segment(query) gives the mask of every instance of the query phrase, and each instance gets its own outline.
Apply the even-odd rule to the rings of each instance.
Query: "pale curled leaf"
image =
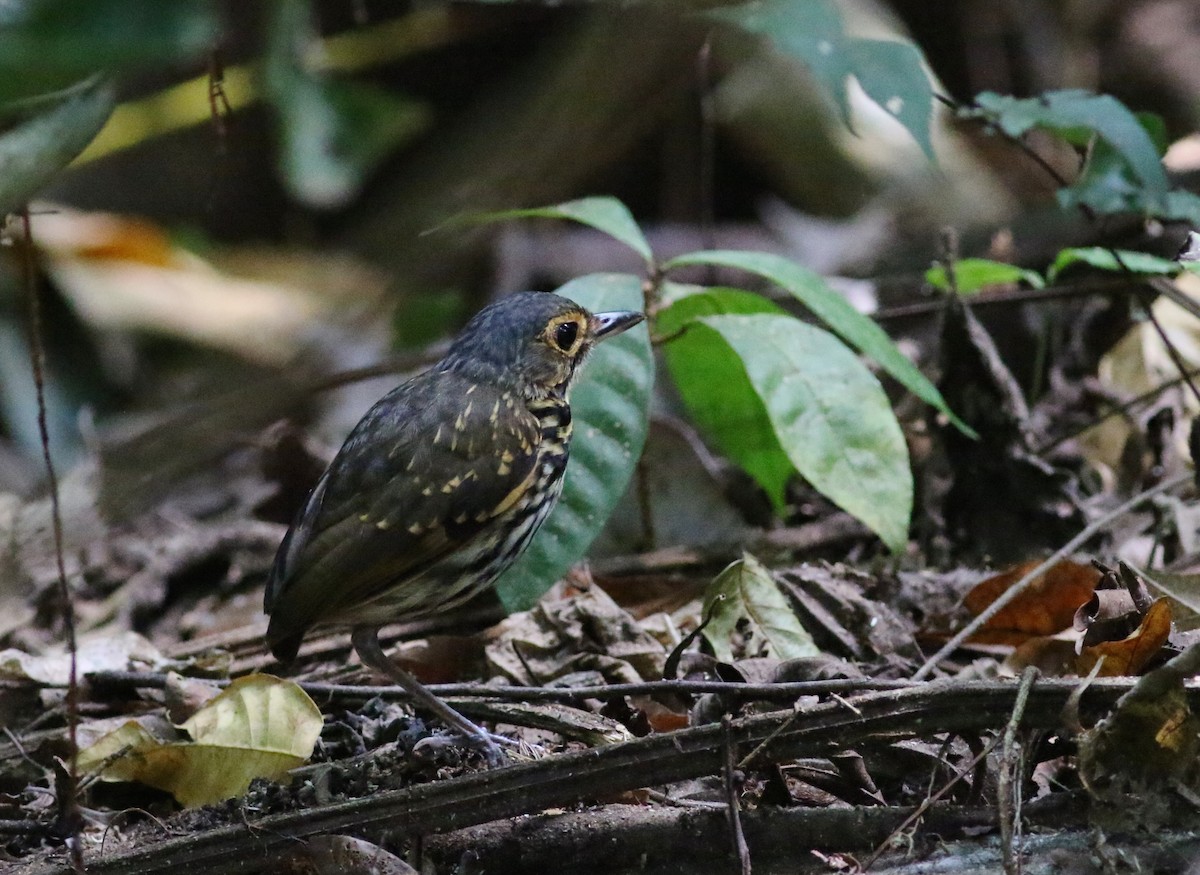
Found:
[[[590,355],[571,395],[573,434],[562,497],[523,555],[497,580],[497,591],[509,612],[528,608],[587,551],[622,495],[636,467],[647,432],[650,395],[654,380],[654,362],[646,326],[641,324],[619,336],[600,343]],[[621,309],[640,310],[643,304],[641,281],[633,275],[599,274],[578,278],[557,291],[594,312]]]
[[[297,684],[259,673],[234,680],[226,690],[206,704],[181,726],[190,734],[192,742],[162,742],[131,721],[80,753],[81,768],[96,768],[123,749],[125,753],[105,768],[102,777],[107,780],[137,781],[169,792],[185,807],[212,804],[244,793],[254,778],[275,779],[306,761],[311,755],[324,721],[318,708]]]
[[[91,672],[126,671],[137,669],[162,669],[169,662],[150,641],[135,632],[127,631],[121,633],[95,632],[80,637],[75,659],[79,677]],[[0,677],[34,681],[51,686],[66,687],[70,675],[71,655],[62,647],[37,655],[10,648],[0,652]]]
[[[729,663],[736,659],[730,644],[742,619],[752,621],[756,632],[768,643],[770,656],[783,660],[819,655],[819,650],[792,610],[770,573],[756,558],[747,553],[727,567],[709,585],[704,602],[705,615],[711,618],[703,633],[719,659]]]

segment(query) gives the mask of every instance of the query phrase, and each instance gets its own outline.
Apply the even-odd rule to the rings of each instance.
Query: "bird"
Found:
[[[269,616],[266,644],[282,665],[294,660],[305,634],[317,627],[350,628],[352,645],[364,664],[397,682],[419,704],[485,751],[489,764],[504,762],[497,740],[437,697],[385,654],[377,635],[382,624],[443,614],[482,592],[523,553],[561,494],[572,434],[570,391],[594,345],[623,332],[644,320],[640,311],[591,312],[566,298],[549,292],[517,292],[489,304],[465,324],[439,363],[387,392],[359,421],[318,480],[282,540],[267,578],[263,607]]]

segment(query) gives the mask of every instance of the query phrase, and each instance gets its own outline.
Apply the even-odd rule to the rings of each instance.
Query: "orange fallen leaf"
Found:
[[[1067,559],[1056,564],[1029,585],[1024,592],[1003,608],[971,639],[974,643],[1016,645],[1033,637],[1050,636],[1071,627],[1076,610],[1090,598],[1100,578],[1100,573],[1091,567]],[[1039,563],[1030,561],[984,580],[972,589],[964,599],[964,606],[974,615],[978,615]]]
[[[1127,637],[1116,641],[1108,641],[1084,648],[1076,661],[1077,674],[1087,675],[1102,656],[1105,660],[1097,675],[1106,677],[1133,675],[1138,675],[1152,657],[1157,655],[1167,640],[1171,630],[1171,608],[1168,599],[1160,598],[1151,605],[1138,628]]]

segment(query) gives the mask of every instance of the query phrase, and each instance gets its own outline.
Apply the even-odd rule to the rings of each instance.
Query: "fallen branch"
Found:
[[[611,746],[552,756],[541,760],[233,824],[189,836],[152,842],[115,852],[88,862],[91,875],[146,875],[177,872],[183,861],[193,872],[238,873],[259,869],[271,855],[310,835],[348,831],[361,835],[415,835],[450,830],[633,790],[718,773],[722,763],[722,727],[718,724],[663,734]],[[798,721],[790,710],[732,720],[730,736],[737,746],[754,746],[774,735],[763,754],[776,759],[825,754],[878,737],[890,739],[946,732],[967,733],[996,729],[1008,720],[1018,692],[1013,682],[932,683],[909,689],[866,694],[853,699],[854,711],[838,700],[806,708]],[[1030,693],[1023,723],[1027,728],[1058,729],[1060,713],[1078,682],[1039,683]],[[1130,684],[1099,682],[1084,692],[1079,706],[1094,717],[1106,712]],[[24,868],[25,875],[65,875],[70,869],[60,861],[44,859]]]

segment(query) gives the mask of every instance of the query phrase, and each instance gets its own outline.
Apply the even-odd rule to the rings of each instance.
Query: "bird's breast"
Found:
[[[565,464],[572,433],[572,417],[569,405],[564,399],[552,397],[528,403],[528,408],[537,421],[540,434],[539,449],[540,462],[544,465],[560,460],[559,473]]]

